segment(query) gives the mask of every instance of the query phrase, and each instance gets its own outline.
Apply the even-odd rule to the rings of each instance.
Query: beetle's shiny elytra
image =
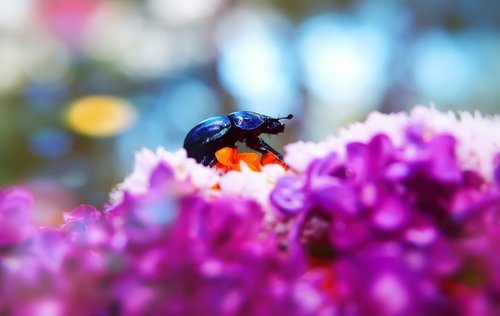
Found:
[[[217,161],[215,157],[215,152],[220,149],[226,147],[235,147],[236,142],[244,142],[249,147],[261,153],[273,152],[281,161],[282,155],[258,136],[261,134],[277,134],[284,131],[285,125],[278,120],[284,119],[290,119],[294,116],[290,113],[287,117],[275,118],[249,111],[232,112],[227,116],[222,116],[209,118],[201,122],[191,129],[185,138],[183,147],[186,149],[188,156],[193,158],[198,162],[208,166],[213,166]]]

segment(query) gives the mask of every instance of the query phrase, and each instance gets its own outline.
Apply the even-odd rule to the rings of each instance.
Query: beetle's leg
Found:
[[[201,159],[200,163],[205,166],[210,166],[210,162],[211,163],[213,158],[207,155],[206,155]]]
[[[217,162],[218,162],[215,156],[216,155],[205,155],[200,162],[202,164],[205,166],[213,167]]]
[[[217,158],[214,157],[216,156],[206,156],[199,162],[203,165],[209,167],[214,167],[217,162]]]
[[[216,157],[214,156],[210,161],[208,165],[209,167],[213,167],[218,161]]]
[[[247,146],[261,153],[264,153],[271,152],[275,155],[276,155],[278,159],[282,160],[283,156],[277,151],[268,144],[265,141],[258,137],[251,137],[246,139],[246,142]]]
[[[201,164],[206,166],[207,164],[207,157],[205,156],[198,162]]]

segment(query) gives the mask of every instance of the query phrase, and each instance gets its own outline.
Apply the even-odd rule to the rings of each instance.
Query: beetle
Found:
[[[293,118],[292,113],[285,117],[275,118],[261,114],[249,111],[240,111],[231,113],[226,116],[211,117],[201,122],[192,128],[185,137],[183,146],[187,152],[188,157],[194,158],[197,162],[207,166],[212,166],[218,163],[214,153],[223,147],[236,147],[236,142],[240,142],[245,143],[248,147],[261,153],[271,152],[276,155],[278,159],[283,160],[282,155],[258,136],[261,134],[278,134],[284,131],[285,125],[279,120]]]

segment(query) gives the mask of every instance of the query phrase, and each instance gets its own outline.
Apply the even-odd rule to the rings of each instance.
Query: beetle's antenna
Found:
[[[277,118],[277,120],[286,119],[290,120],[291,118],[292,120],[293,116],[294,115],[290,114],[289,115],[285,117],[281,117]]]

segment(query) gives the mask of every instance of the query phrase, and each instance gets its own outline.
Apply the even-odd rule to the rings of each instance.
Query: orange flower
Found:
[[[288,168],[284,162],[278,159],[276,155],[270,152],[267,152],[261,156],[261,160],[260,161],[262,166],[270,164],[278,164],[282,166],[285,170],[288,170]]]
[[[241,171],[240,162],[242,161],[247,164],[250,169],[254,171],[261,171],[261,165],[259,160],[259,156],[255,153],[238,153],[238,148],[224,147],[216,152],[215,155],[218,161],[218,163],[214,166],[217,168],[226,171],[232,170]]]
[[[269,152],[262,155],[260,160],[258,154],[254,153],[238,153],[238,148],[224,147],[216,152],[215,155],[218,161],[218,162],[215,166],[215,168],[225,171],[234,170],[241,171],[240,163],[243,162],[253,171],[260,172],[262,167],[262,166],[270,164],[278,164],[282,166],[287,169],[286,165],[280,160],[274,154]]]

